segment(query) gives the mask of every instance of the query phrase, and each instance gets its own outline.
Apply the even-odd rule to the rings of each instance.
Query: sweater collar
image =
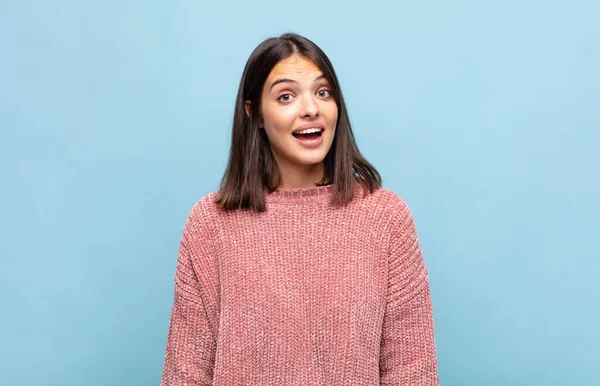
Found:
[[[267,187],[262,188],[266,202],[276,203],[293,204],[305,203],[326,202],[331,198],[334,188],[333,184],[299,188],[278,188],[271,192],[270,193]],[[355,182],[355,193],[362,191],[361,184]]]
[[[264,186],[263,190],[265,198],[271,202],[297,202],[318,200],[324,197],[330,197],[333,191],[333,184],[319,186],[296,188],[276,188],[273,192],[269,192],[268,188]]]

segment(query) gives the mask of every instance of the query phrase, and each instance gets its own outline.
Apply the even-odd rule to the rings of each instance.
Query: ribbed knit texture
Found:
[[[266,213],[259,213],[249,210],[223,211],[214,204],[216,192],[207,194],[194,205],[185,224],[180,244],[174,284],[174,299],[168,333],[161,386],[232,385],[321,385],[325,386],[346,385],[364,386],[387,385],[418,386],[439,385],[432,305],[428,277],[411,212],[403,199],[388,189],[382,188],[364,197],[362,187],[356,183],[356,197],[345,207],[336,208],[328,205],[333,185],[305,188],[279,189],[270,194],[265,188]]]

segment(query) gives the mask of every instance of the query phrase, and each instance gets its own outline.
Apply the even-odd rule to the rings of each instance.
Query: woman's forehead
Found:
[[[315,77],[322,74],[321,70],[312,60],[296,54],[279,61],[273,68],[268,76],[267,80],[274,80],[280,77],[301,78],[308,77],[311,81]]]

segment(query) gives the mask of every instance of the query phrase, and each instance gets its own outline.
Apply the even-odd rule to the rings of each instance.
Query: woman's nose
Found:
[[[312,95],[307,97],[303,98],[301,114],[302,117],[313,117],[318,116],[319,112],[319,110],[317,102]]]

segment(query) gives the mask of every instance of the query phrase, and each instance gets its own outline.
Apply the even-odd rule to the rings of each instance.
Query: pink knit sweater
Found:
[[[168,333],[161,386],[230,385],[321,385],[325,386],[348,385],[362,386],[391,385],[414,386],[439,385],[432,305],[427,271],[422,255],[413,218],[405,200],[384,187],[363,198],[362,187],[356,183],[356,197],[346,207],[336,208],[328,205],[333,185],[305,188],[279,189],[272,193],[265,192],[267,211],[262,213],[245,210],[227,212],[219,209],[214,202],[216,192],[207,194],[193,206],[183,229],[174,282],[174,298]]]

